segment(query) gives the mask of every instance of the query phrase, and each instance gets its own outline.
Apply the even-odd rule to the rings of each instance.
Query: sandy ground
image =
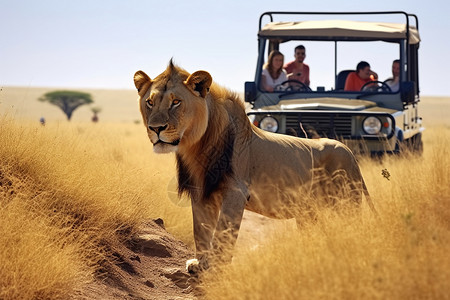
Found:
[[[143,225],[140,233],[131,240],[122,245],[116,245],[113,251],[115,262],[105,264],[102,271],[105,272],[95,280],[74,293],[72,299],[180,299],[194,299],[194,292],[189,283],[190,275],[184,271],[185,261],[193,256],[192,251],[185,245],[166,232],[163,226],[151,221]]]
[[[165,230],[162,221],[157,219],[157,223],[152,221],[142,226],[142,230],[133,239],[122,245],[117,245],[113,252],[116,260],[103,266],[105,273],[73,294],[72,299],[91,299],[95,300],[108,299],[195,299],[202,296],[200,289],[196,288],[198,279],[185,271],[185,261],[194,257],[194,252],[181,242],[177,240]],[[269,219],[246,210],[235,251],[251,250],[264,242],[265,237],[269,237],[281,229],[288,227],[295,228],[295,220],[277,220]]]

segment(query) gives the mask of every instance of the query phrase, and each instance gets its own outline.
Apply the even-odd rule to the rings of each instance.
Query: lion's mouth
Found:
[[[176,146],[180,143],[180,139],[174,140],[176,141],[168,142],[163,141],[160,139],[155,143],[154,144],[154,145],[161,144],[166,144],[174,146]]]

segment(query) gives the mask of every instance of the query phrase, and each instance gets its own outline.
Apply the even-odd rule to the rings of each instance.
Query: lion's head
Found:
[[[170,62],[166,70],[153,80],[146,74],[142,71],[137,71],[134,76],[134,82],[139,94],[140,108],[145,126],[146,124],[148,136],[153,144],[154,152],[161,153],[176,152],[179,148],[188,147],[200,140],[206,130],[208,123],[208,108],[206,98],[208,94],[212,81],[210,74],[205,71],[198,71],[191,74],[175,66]]]

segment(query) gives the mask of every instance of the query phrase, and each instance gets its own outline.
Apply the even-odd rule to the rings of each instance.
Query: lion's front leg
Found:
[[[213,233],[216,227],[220,209],[219,203],[215,201],[205,202],[207,201],[194,201],[193,199],[192,203],[193,223],[194,237],[196,249],[196,258],[187,261],[186,266],[187,271],[191,273],[196,273],[209,267],[208,256],[211,249]]]
[[[236,242],[248,194],[247,190],[245,186],[238,186],[237,184],[229,186],[226,190],[221,193],[217,193],[214,197],[220,197],[220,201],[206,201],[203,203],[192,203],[194,226],[194,236],[196,244],[196,259],[188,261],[186,266],[189,273],[196,273],[206,269],[215,264],[219,263],[230,262],[232,257],[232,251]],[[217,206],[209,206],[205,203],[221,203],[221,207]]]
[[[237,240],[239,231],[243,216],[244,210],[248,196],[248,191],[245,185],[234,182],[236,184],[230,185],[228,189],[224,191],[222,205],[212,243],[212,260],[216,263],[226,263],[231,262],[233,249]]]

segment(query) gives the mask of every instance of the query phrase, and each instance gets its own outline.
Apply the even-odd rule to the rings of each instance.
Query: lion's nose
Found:
[[[167,125],[156,127],[148,126],[150,130],[151,130],[158,134],[162,131],[166,129],[168,125],[166,124]]]

